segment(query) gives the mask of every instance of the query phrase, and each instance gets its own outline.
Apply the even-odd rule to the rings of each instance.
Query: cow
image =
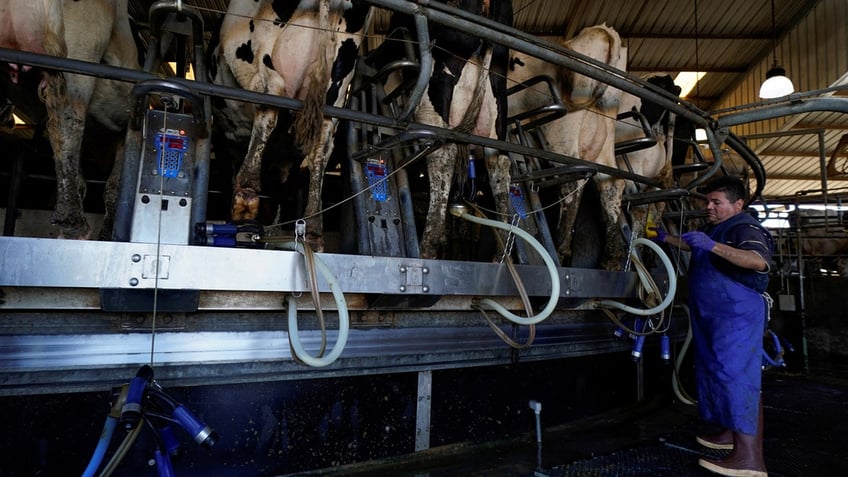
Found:
[[[86,187],[80,169],[80,153],[87,119],[93,120],[108,131],[119,133],[125,128],[128,115],[131,84],[81,75],[34,70],[26,65],[5,64],[5,72],[14,84],[24,84],[27,75],[39,75],[38,92],[46,108],[46,131],[54,154],[57,188],[56,206],[50,222],[59,227],[59,238],[78,239],[91,239],[91,229],[83,213],[83,199]],[[138,53],[130,26],[126,0],[0,0],[0,47],[135,69],[139,68]],[[107,214],[103,224],[108,224],[116,199],[119,170],[113,169],[105,197]],[[104,225],[100,238],[109,237],[108,225]]]
[[[504,95],[506,84],[507,49],[466,32],[460,31],[429,21],[427,34],[431,40],[432,61],[430,70],[422,72],[430,76],[423,94],[414,111],[413,118],[415,122],[458,131],[484,137],[504,139],[505,132],[506,101]],[[510,164],[509,159],[495,150],[487,149],[480,151],[474,147],[449,141],[426,156],[429,196],[425,224],[420,240],[419,253],[422,258],[441,258],[444,254],[447,241],[447,208],[452,190],[456,190],[467,175],[468,157],[472,154],[476,157],[485,157],[488,180],[497,211],[503,220],[509,216],[508,202],[509,198]],[[507,0],[456,0],[448,4],[470,13],[508,25],[512,25],[512,2]],[[411,32],[414,38],[420,38],[416,23],[409,15],[394,13],[391,18],[389,32],[403,27]],[[395,52],[381,55],[385,62],[404,55],[404,46],[401,41],[386,49]],[[401,81],[390,77],[387,82]]]
[[[632,94],[622,92],[619,109],[619,119],[616,123],[615,140],[617,144],[640,138],[646,138],[648,133],[655,138],[656,142],[653,146],[637,149],[617,156],[617,167],[642,176],[658,180],[664,188],[671,188],[673,184],[673,171],[674,155],[685,151],[689,144],[684,141],[676,141],[677,136],[686,137],[690,130],[692,122],[679,118],[672,121],[672,113],[648,101],[644,101]],[[663,201],[629,207],[630,225],[635,236],[643,235],[649,215],[659,222],[664,210]],[[670,75],[652,75],[644,80],[677,96],[681,91],[680,87],[675,85]],[[640,112],[650,128],[649,132],[644,131],[640,122],[632,116],[622,117],[622,113],[634,111]],[[625,193],[644,192],[645,187],[632,181],[625,181]]]
[[[346,99],[346,90],[352,77],[362,38],[371,18],[371,7],[363,0],[305,0],[286,2],[267,0],[232,0],[217,33],[217,41],[210,44],[209,76],[213,83],[302,100],[304,109],[297,112],[291,126],[295,142],[304,158],[303,163],[309,170],[309,188],[305,212],[307,240],[314,249],[323,250],[323,226],[320,214],[324,170],[333,148],[333,136],[338,122],[323,116],[323,105],[343,106]],[[246,155],[235,177],[231,216],[234,221],[254,220],[258,213],[263,155],[281,114],[277,108],[266,106],[226,101],[224,107],[214,107],[215,121],[223,128],[228,140],[238,141],[245,137],[250,138]],[[283,166],[282,179],[285,179],[293,161]]]
[[[784,272],[789,273],[791,267],[797,267],[796,261],[798,257],[799,249],[804,261],[804,273],[808,275],[835,274],[841,277],[848,277],[848,234],[844,220],[840,214],[829,211],[799,208],[789,213],[788,220],[789,232],[775,233],[776,241],[776,249],[775,258],[784,262],[780,265],[785,268]]]
[[[610,167],[616,167],[615,144],[616,117],[620,109],[621,91],[596,80],[523,53],[513,53],[510,57],[508,79],[510,84],[518,84],[540,75],[549,76],[552,80],[568,110],[564,116],[540,126],[550,150],[557,153]],[[606,225],[607,253],[605,269],[618,269],[627,247],[620,233],[619,223],[622,195],[625,185],[624,180],[604,174],[596,174],[593,178],[599,193]],[[626,65],[626,55],[617,31],[604,24],[584,28],[575,38],[559,40],[561,46],[623,70]],[[584,182],[564,184],[556,240],[561,263],[568,263],[572,256],[571,239]],[[540,100],[547,101],[551,93],[537,88],[530,88],[521,94],[510,96],[509,117],[539,107]]]

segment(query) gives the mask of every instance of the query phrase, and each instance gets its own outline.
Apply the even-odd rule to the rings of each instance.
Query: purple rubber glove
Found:
[[[715,247],[716,243],[709,236],[702,232],[698,231],[684,233],[680,238],[688,245],[691,250],[700,249],[709,252]]]
[[[665,231],[657,227],[653,226],[653,227],[646,227],[647,237],[653,241],[659,243],[665,243],[665,241],[667,234]]]

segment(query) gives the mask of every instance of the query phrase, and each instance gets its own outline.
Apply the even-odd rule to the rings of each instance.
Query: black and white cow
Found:
[[[508,52],[506,48],[484,40],[468,32],[456,30],[428,21],[428,34],[431,41],[432,63],[430,78],[421,100],[414,109],[414,121],[485,137],[503,139],[505,130],[506,101],[503,94],[506,88],[506,71]],[[429,183],[429,201],[425,225],[420,244],[421,258],[437,258],[446,242],[446,214],[451,189],[458,175],[466,173],[461,166],[468,164],[465,160],[472,151],[464,145],[449,142],[431,153],[426,158]],[[475,157],[485,157],[488,179],[498,212],[504,220],[508,215],[509,185],[509,159],[494,149],[476,152]],[[512,24],[513,15],[512,2],[508,0],[455,0],[447,3],[470,13],[508,25]],[[392,17],[389,32],[401,27],[407,28],[417,38],[416,23],[407,15],[396,13]]]
[[[370,19],[371,7],[362,0],[305,0],[284,2],[269,0],[232,0],[219,30],[219,44],[209,46],[212,54],[209,71],[213,83],[298,99],[304,102],[303,110],[296,113],[291,129],[310,174],[308,198],[305,213],[308,238],[314,249],[323,250],[323,226],[320,213],[324,169],[332,151],[336,122],[323,116],[323,105],[342,106],[358,55],[360,44]],[[279,109],[267,106],[227,101],[227,107],[215,109],[215,119],[230,141],[238,141],[246,136],[250,138],[247,154],[235,178],[232,214],[232,220],[255,219],[258,210],[262,160],[270,137],[278,122]]]
[[[86,187],[80,170],[80,153],[87,119],[92,119],[109,131],[120,132],[125,128],[128,115],[131,84],[87,76],[54,72],[32,71],[29,66],[5,64],[5,72],[15,84],[25,83],[24,75],[41,75],[37,92],[47,108],[47,133],[54,155],[57,185],[56,207],[50,222],[60,227],[59,237],[75,239],[90,238],[91,230],[83,213],[83,199]],[[135,69],[139,68],[137,49],[130,27],[126,0],[0,0],[0,47]],[[118,170],[114,170],[110,182],[112,189],[107,188],[107,215],[112,211],[117,189]]]

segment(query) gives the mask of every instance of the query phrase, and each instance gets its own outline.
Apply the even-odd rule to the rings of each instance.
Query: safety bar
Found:
[[[529,118],[536,118],[526,123],[522,124],[522,128],[527,131],[557,119],[563,116],[567,113],[567,108],[563,103],[558,89],[555,85],[552,77],[545,75],[541,75],[529,79],[524,82],[508,88],[505,93],[507,97],[527,89],[541,82],[547,83],[549,94],[552,99],[551,104],[517,114],[507,118],[508,123],[520,122]]]
[[[652,147],[657,144],[657,139],[644,115],[634,107],[632,110],[618,114],[617,118],[618,122],[628,118],[633,118],[638,121],[645,135],[645,136],[619,142],[615,143],[615,154],[620,155],[627,154]]]

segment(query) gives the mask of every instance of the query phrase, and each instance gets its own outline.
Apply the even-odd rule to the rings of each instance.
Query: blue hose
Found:
[[[111,441],[115,429],[118,423],[118,418],[110,416],[107,416],[98,444],[85,471],[83,472],[82,477],[93,477],[100,466]]]

